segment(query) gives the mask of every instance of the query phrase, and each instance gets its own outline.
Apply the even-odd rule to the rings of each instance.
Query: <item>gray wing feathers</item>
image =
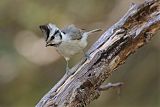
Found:
[[[63,29],[62,28],[62,32],[69,35],[70,36],[71,40],[80,40],[82,37],[83,32],[81,30],[77,28],[73,25],[70,25],[68,26]]]
[[[72,41],[73,40],[80,40],[81,39],[83,34],[86,33],[87,35],[91,35],[90,34],[95,32],[102,31],[101,29],[96,29],[86,32],[82,31],[84,30],[79,29],[72,24],[73,25],[70,25],[66,27],[63,29],[62,28],[62,32],[69,35]]]

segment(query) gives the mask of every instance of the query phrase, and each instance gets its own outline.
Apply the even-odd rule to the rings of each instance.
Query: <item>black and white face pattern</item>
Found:
[[[58,28],[53,24],[50,24],[46,25],[41,25],[40,28],[42,31],[45,37],[46,41],[46,46],[55,46],[56,47],[61,44],[62,40],[62,33],[61,35],[62,32],[58,29],[60,28]]]

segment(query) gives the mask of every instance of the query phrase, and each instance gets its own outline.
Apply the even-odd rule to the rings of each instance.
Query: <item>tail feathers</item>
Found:
[[[91,35],[89,34],[97,32],[102,31],[102,29],[95,29],[93,30],[92,30],[88,32],[86,32],[87,35]]]

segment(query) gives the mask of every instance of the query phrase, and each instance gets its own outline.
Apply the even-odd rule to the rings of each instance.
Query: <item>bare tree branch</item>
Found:
[[[148,42],[160,28],[160,2],[155,0],[151,0],[139,5],[137,4],[133,4],[125,15],[115,24],[111,27],[100,37],[98,41],[96,41],[88,52],[90,59],[85,59],[87,58],[82,59],[80,63],[75,66],[71,69],[72,74],[68,76],[66,75],[42,98],[36,106],[37,107],[83,107],[87,105],[92,101],[96,99],[100,96],[100,87],[105,80],[110,76],[112,72],[116,70],[118,66],[124,63],[127,57]]]
[[[117,83],[109,83],[105,85],[101,85],[98,90],[100,91],[104,91],[108,90],[112,88],[119,88],[125,83],[119,82]]]

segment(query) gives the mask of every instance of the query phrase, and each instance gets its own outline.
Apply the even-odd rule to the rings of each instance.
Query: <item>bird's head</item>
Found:
[[[41,25],[39,26],[44,35],[46,42],[46,47],[49,46],[55,46],[55,47],[59,45],[62,41],[62,34],[59,28],[57,27],[56,26],[56,25],[50,23],[46,25]]]

